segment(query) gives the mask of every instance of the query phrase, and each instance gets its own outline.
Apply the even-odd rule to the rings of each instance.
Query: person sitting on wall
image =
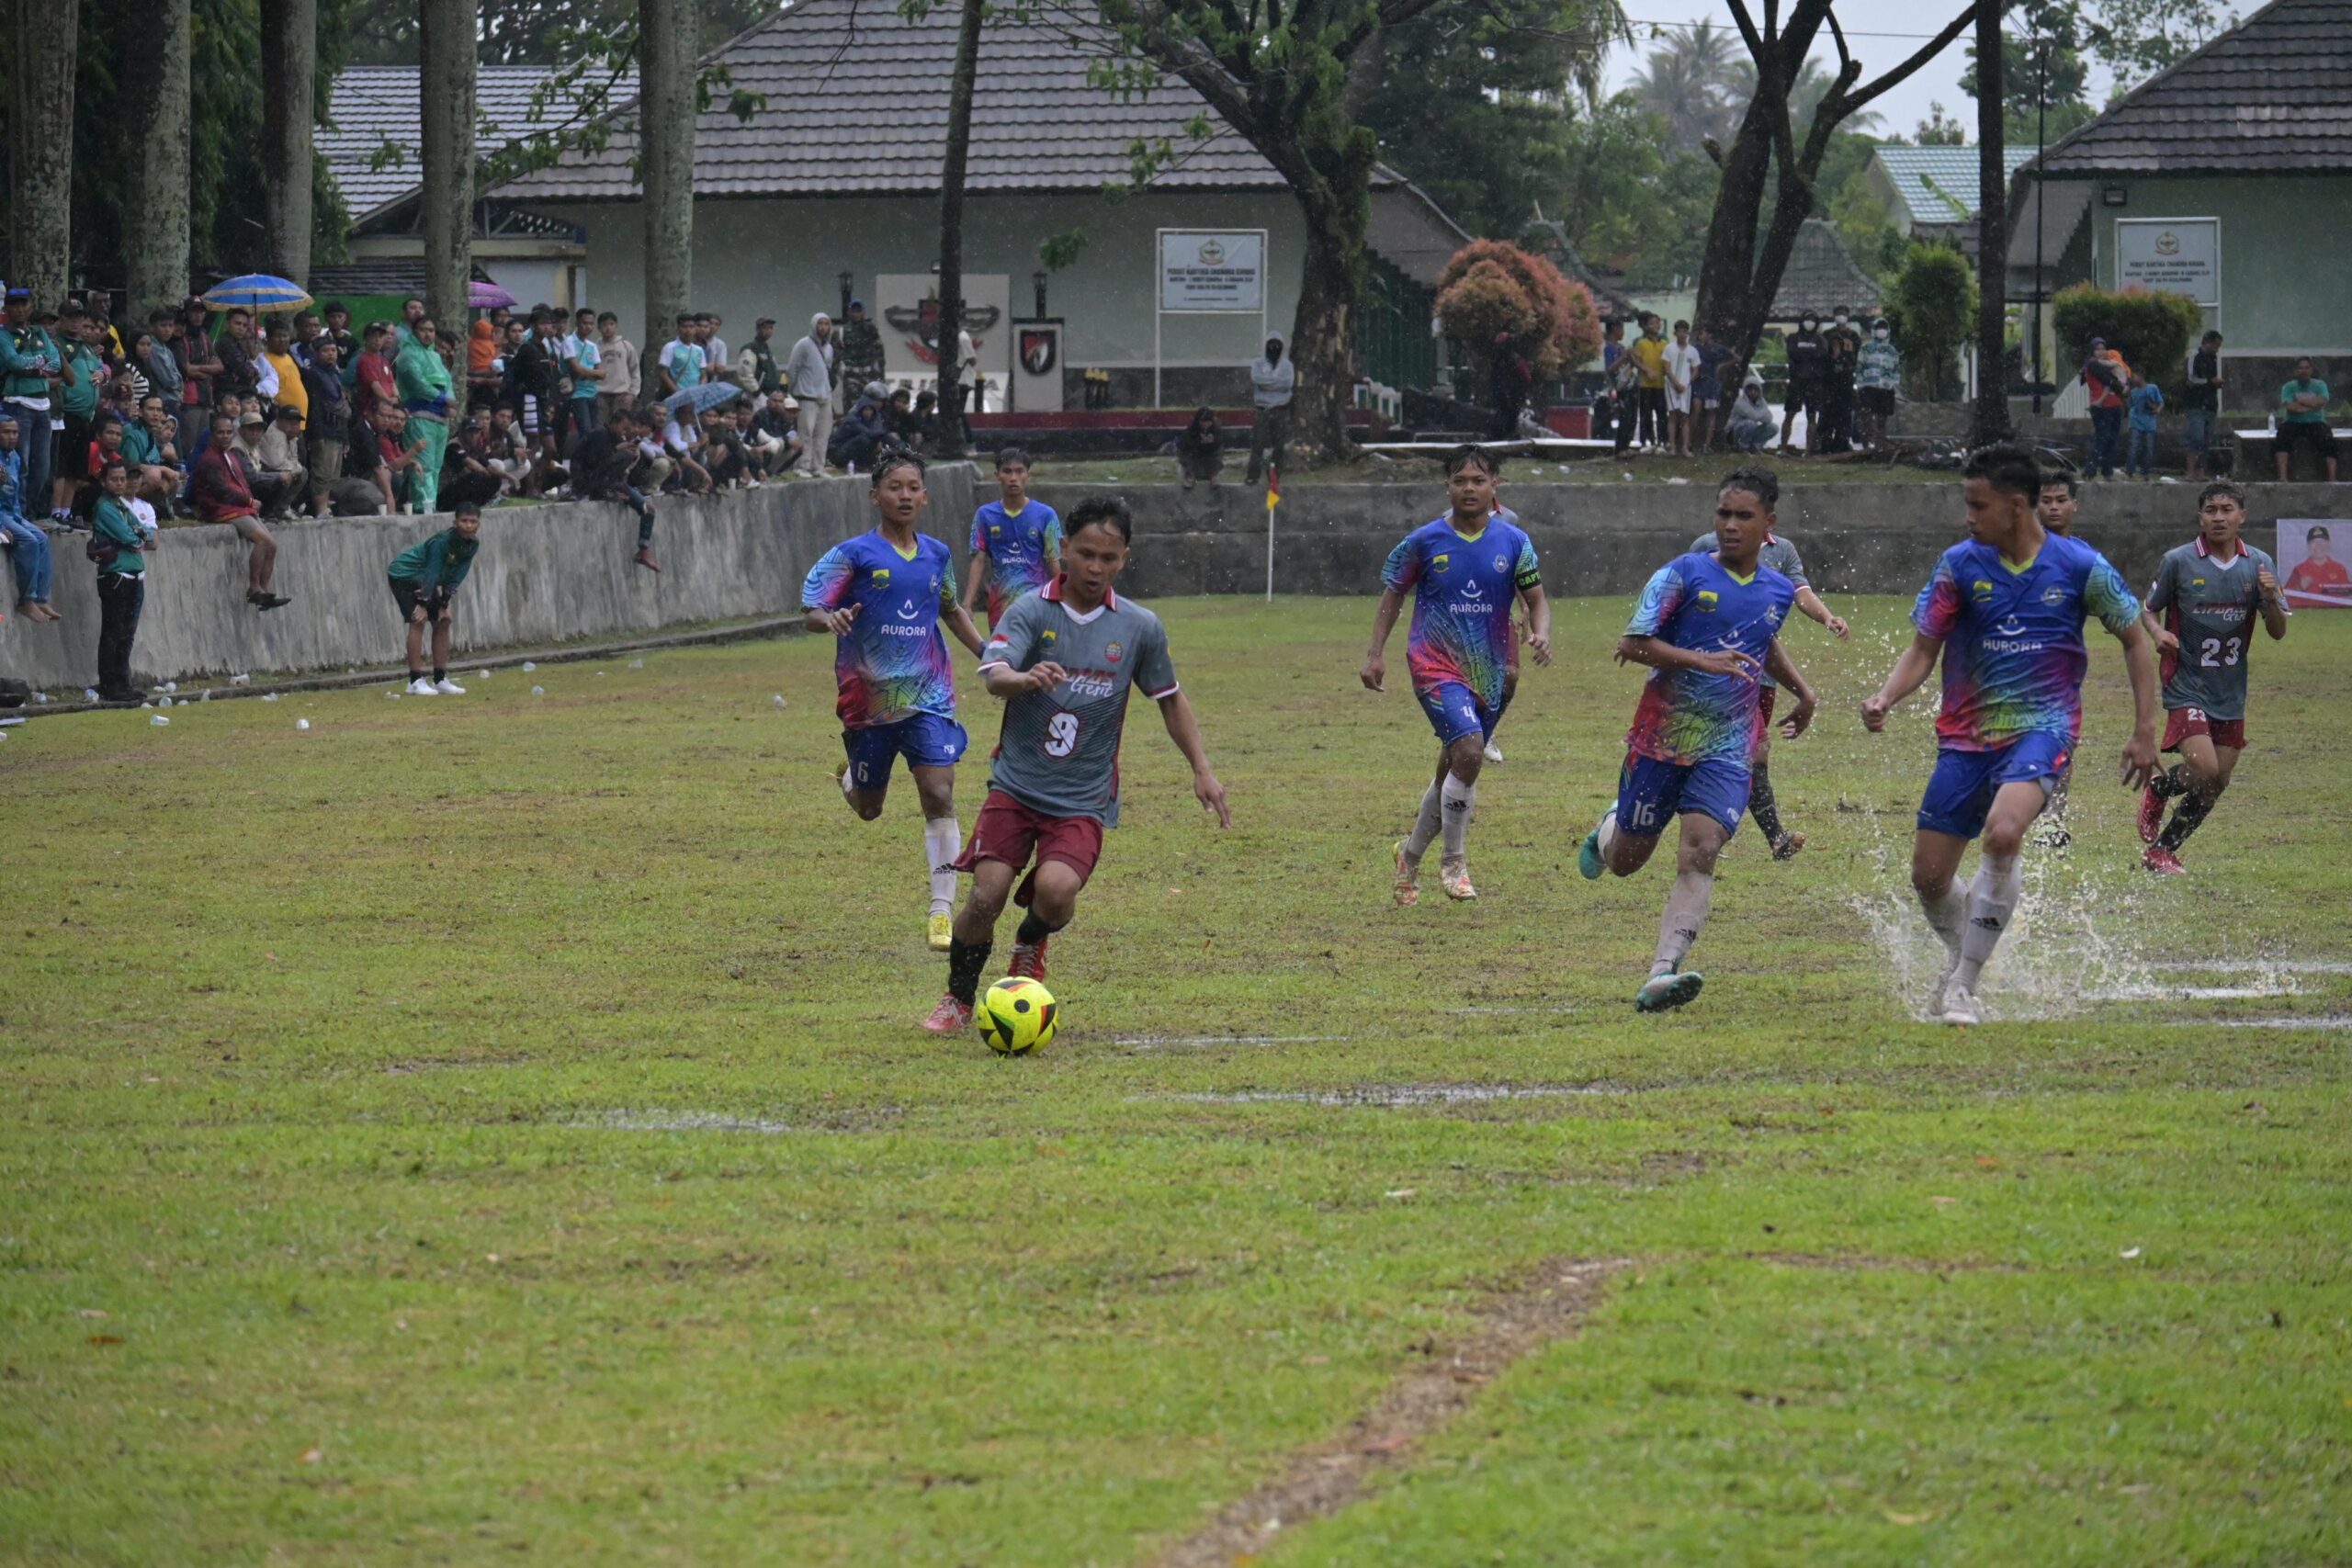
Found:
[[[1198,483],[1215,483],[1218,478],[1223,461],[1221,432],[1215,411],[1207,405],[1201,405],[1177,438],[1175,446],[1182,488],[1189,490]]]

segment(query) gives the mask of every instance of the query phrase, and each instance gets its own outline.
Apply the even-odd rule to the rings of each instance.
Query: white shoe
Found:
[[[420,676],[412,681],[405,689],[407,694],[416,696],[428,696],[440,694],[438,691],[429,680]]]
[[[445,677],[432,683],[432,691],[437,694],[465,694],[466,689]]]
[[[1940,1017],[1942,1023],[1956,1025],[1974,1025],[1982,1022],[1982,1009],[1970,988],[1953,982],[1946,987]]]
[[[1484,748],[1484,758],[1487,763],[1501,764],[1504,761],[1504,756],[1499,747],[1488,739]]]
[[[1935,983],[1927,1003],[1927,1016],[1928,1020],[1940,1021],[1945,1011],[1948,998],[1951,990],[1958,964],[1956,957],[1943,968]]]

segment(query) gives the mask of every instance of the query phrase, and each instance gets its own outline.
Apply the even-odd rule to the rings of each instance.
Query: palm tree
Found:
[[[1642,108],[1663,121],[1669,147],[1676,152],[1698,150],[1706,140],[1726,138],[1737,120],[1736,107],[1747,95],[1738,85],[1744,63],[1737,57],[1737,42],[1731,33],[1707,20],[1689,28],[1668,31],[1659,46],[1652,49],[1629,86]]]
[[[1835,83],[1818,59],[1808,58],[1790,89],[1790,123],[1800,138]],[[1755,90],[1755,68],[1751,61],[1739,60],[1728,66],[1729,121],[1734,127],[1744,115]],[[1839,130],[1865,134],[1881,129],[1884,122],[1879,112],[1863,109],[1849,114],[1839,123]]]

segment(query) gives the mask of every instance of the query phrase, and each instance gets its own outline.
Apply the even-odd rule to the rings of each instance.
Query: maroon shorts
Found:
[[[981,859],[999,861],[1019,872],[1032,862],[1058,861],[1077,872],[1082,888],[1101,855],[1103,828],[1094,818],[1052,816],[1031,809],[1002,791],[991,788],[979,812],[971,836],[955,864],[956,871],[973,872]],[[1034,889],[1034,871],[1019,884],[1014,902],[1024,908],[1030,904]]]
[[[2179,750],[2185,739],[2193,737],[2208,737],[2216,747],[2243,750],[2247,744],[2244,719],[2230,720],[2210,719],[2201,708],[2168,709],[2161,750],[2171,751]]]

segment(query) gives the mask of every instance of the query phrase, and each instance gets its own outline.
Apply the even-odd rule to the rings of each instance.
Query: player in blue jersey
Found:
[[[2070,766],[2081,727],[2081,685],[2088,664],[2083,625],[2093,615],[2123,644],[2135,705],[2135,728],[2121,754],[2125,785],[2144,785],[2156,761],[2157,679],[2153,647],[2141,622],[2141,607],[2106,558],[2082,541],[2049,533],[2035,511],[2042,477],[2030,453],[2002,445],[1973,453],[1962,471],[1969,540],[1946,550],[1914,607],[1915,639],[1860,713],[1869,730],[1882,732],[1891,709],[1917,688],[1942,660],[1938,760],[1917,816],[1911,879],[1930,925],[1945,943],[1950,962],[1930,999],[1929,1016],[1960,1025],[1982,1021],[1975,993],[1982,969],[2011,921],[2022,891],[2018,857],[2025,835]],[[1983,834],[1975,879],[1964,895],[1954,881],[1967,842]]]
[[[1666,901],[1650,973],[1633,998],[1638,1011],[1660,1011],[1684,1005],[1701,993],[1702,976],[1681,967],[1708,915],[1718,856],[1748,809],[1754,761],[1763,725],[1762,678],[1767,671],[1796,697],[1780,732],[1792,741],[1810,727],[1816,695],[1779,644],[1777,633],[1795,603],[1796,584],[1759,558],[1774,523],[1779,481],[1769,469],[1744,467],[1719,484],[1713,552],[1687,553],[1661,568],[1650,580],[1618,646],[1619,659],[1651,668],[1628,739],[1617,800],[1579,848],[1579,871],[1587,878],[1632,875],[1650,859],[1669,818],[1679,818],[1678,872]]]
[[[2144,623],[2160,652],[2166,722],[2161,748],[2180,754],[2182,761],[2149,779],[2138,817],[2146,868],[2170,875],[2184,872],[2177,852],[2227,788],[2246,741],[2245,716],[2253,626],[2258,618],[2273,641],[2287,635],[2289,615],[2270,556],[2243,543],[2244,491],[2233,481],[2218,480],[2205,486],[2199,496],[2199,536],[2165,555],[2144,607]],[[2163,820],[2166,800],[2177,800],[2169,824]]]
[[[1005,447],[996,454],[993,469],[1001,488],[1001,499],[978,506],[974,515],[969,544],[968,580],[962,593],[965,610],[969,613],[984,585],[988,594],[987,618],[991,631],[1012,602],[1053,581],[1058,571],[1063,530],[1055,510],[1026,494],[1032,464],[1020,447]]]
[[[1455,447],[1445,462],[1451,512],[1408,534],[1387,557],[1372,638],[1359,678],[1372,692],[1385,691],[1385,648],[1408,592],[1414,597],[1407,655],[1414,689],[1442,748],[1433,780],[1425,792],[1413,829],[1396,848],[1394,896],[1400,907],[1417,903],[1419,865],[1431,840],[1443,833],[1440,882],[1447,897],[1461,901],[1477,897],[1466,868],[1465,835],[1487,745],[1508,703],[1506,683],[1515,659],[1514,602],[1526,604],[1528,641],[1539,664],[1551,663],[1550,616],[1533,547],[1523,531],[1497,513],[1498,464],[1476,445]]]
[[[952,667],[942,626],[978,656],[985,644],[957,596],[951,552],[944,542],[915,531],[927,498],[922,462],[900,449],[876,459],[870,491],[878,526],[830,549],[808,573],[802,594],[808,629],[835,636],[838,702],[847,761],[837,780],[854,811],[868,822],[881,815],[895,760],[903,756],[917,785],[924,820],[924,851],[930,897],[927,939],[933,950],[947,950],[961,838],[953,799],[954,770],[968,741],[956,716]]]

